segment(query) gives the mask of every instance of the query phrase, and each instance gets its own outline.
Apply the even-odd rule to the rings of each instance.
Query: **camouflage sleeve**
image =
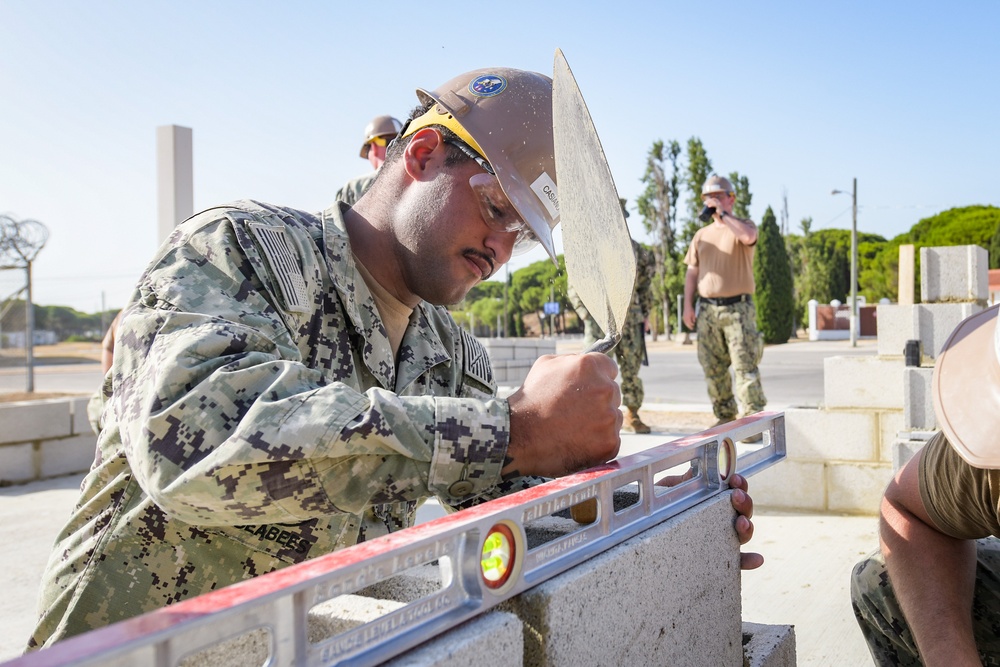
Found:
[[[492,489],[499,481],[508,438],[509,415],[506,400],[399,395],[377,388],[362,392],[348,381],[337,382],[303,362],[274,294],[265,287],[229,220],[213,220],[177,234],[142,278],[136,295],[122,318],[113,369],[114,393],[112,400],[126,457],[140,485],[162,509],[185,522],[202,525],[294,522],[337,512],[359,513],[369,504],[411,500],[437,495],[457,502]],[[347,345],[347,332],[335,344]],[[304,264],[323,260],[304,257]],[[308,264],[303,275],[311,280]]]

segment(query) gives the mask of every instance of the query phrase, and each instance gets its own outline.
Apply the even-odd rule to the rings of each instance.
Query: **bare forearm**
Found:
[[[723,212],[721,219],[723,223],[727,225],[742,244],[751,245],[755,243],[757,239],[757,228],[755,224],[752,220],[740,218],[728,212]]]
[[[959,540],[943,534],[891,500],[883,499],[880,533],[882,551],[895,594],[916,642],[925,666],[943,665],[956,666],[981,665],[973,636],[971,612],[976,567],[975,541]]]

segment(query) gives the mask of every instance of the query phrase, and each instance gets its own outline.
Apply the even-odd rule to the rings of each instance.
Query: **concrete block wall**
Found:
[[[885,304],[877,306],[878,333],[878,353],[880,357],[903,357],[905,345],[908,340],[920,340],[923,359],[932,363],[940,353],[947,339],[956,326],[964,319],[982,310],[984,305],[974,302],[950,303],[906,305]]]
[[[787,459],[783,464],[756,475],[751,485],[757,506],[877,515],[882,493],[895,471],[925,442],[922,434],[936,429],[931,390],[933,364],[954,328],[964,319],[983,309],[988,293],[986,251],[976,245],[921,249],[921,293],[924,303],[904,305],[878,305],[878,356],[848,356],[827,358],[824,362],[824,403],[821,409],[792,409],[785,412]],[[904,366],[904,348],[910,339],[921,343],[921,364],[915,367]]]
[[[89,396],[6,403],[0,405],[0,485],[16,484],[89,470],[94,460],[96,448],[96,437],[92,431],[87,416],[86,409]]]
[[[630,539],[385,663],[394,667],[476,666],[689,665],[693,667],[748,664],[763,667],[791,667],[795,665],[794,629],[788,625],[773,626],[742,622],[738,541],[732,528],[734,513],[726,491]],[[358,595],[341,596],[313,608],[309,614],[310,642],[369,620],[439,590],[441,578],[436,565],[426,565],[360,591]],[[189,663],[214,667],[265,663],[267,633],[256,631],[193,656]],[[543,531],[567,533],[578,527],[571,519],[547,516]],[[529,528],[529,543],[535,543]]]
[[[523,382],[535,360],[540,356],[556,353],[556,340],[551,338],[480,338],[479,341],[484,345],[490,358],[494,372],[494,376],[498,386],[511,388],[520,386]]]
[[[893,446],[902,423],[902,411],[897,409],[839,409],[793,408],[785,411],[786,443],[786,459],[782,464],[757,473],[751,481],[751,491],[756,505],[760,507],[859,514],[873,514],[877,512],[882,492],[892,476]]]

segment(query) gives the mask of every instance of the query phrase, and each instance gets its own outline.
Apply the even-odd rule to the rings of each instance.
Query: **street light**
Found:
[[[835,189],[832,192],[833,195],[842,194],[852,194],[852,221],[851,244],[851,278],[850,331],[850,339],[852,348],[857,346],[857,225],[857,179],[853,178],[853,190],[851,193]]]

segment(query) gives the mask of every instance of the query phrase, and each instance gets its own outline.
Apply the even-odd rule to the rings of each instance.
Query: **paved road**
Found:
[[[855,349],[846,341],[801,341],[767,347],[761,364],[762,384],[771,409],[780,409],[791,406],[819,406],[823,398],[823,367],[825,358],[833,356],[876,353],[876,340],[861,340]],[[641,367],[640,377],[643,381],[647,403],[697,405],[707,407],[709,403],[702,371],[698,363],[694,344],[685,346],[662,340],[648,344],[650,365]],[[98,363],[39,365],[34,374],[35,392],[91,393],[97,390],[102,378]],[[26,372],[24,368],[1,368],[0,373],[0,393],[23,392],[26,386]],[[579,352],[580,340],[564,340],[557,343],[558,352]]]

